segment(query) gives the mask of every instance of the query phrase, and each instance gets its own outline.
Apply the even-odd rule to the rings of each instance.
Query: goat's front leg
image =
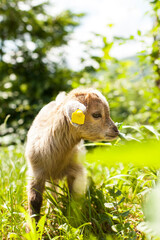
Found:
[[[71,194],[76,195],[74,194],[83,195],[85,193],[86,187],[86,172],[83,166],[79,164],[75,163],[73,163],[73,164],[69,166],[67,173],[67,180],[69,191]]]
[[[29,212],[30,216],[35,215],[35,219],[37,223],[40,217],[40,211],[42,203],[42,196],[45,184],[45,181],[40,178],[41,179],[38,179],[34,178],[30,180],[28,186],[28,196]]]

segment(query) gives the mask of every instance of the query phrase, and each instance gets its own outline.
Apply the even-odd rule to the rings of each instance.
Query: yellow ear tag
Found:
[[[78,109],[76,111],[72,113],[72,118],[71,119],[72,123],[80,124],[84,124],[85,118],[85,116],[82,110]]]

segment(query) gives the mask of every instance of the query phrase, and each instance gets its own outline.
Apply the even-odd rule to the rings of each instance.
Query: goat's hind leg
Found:
[[[43,190],[44,192],[45,181],[41,178],[37,178],[33,177],[33,178],[29,180],[28,189],[28,195],[29,211],[30,216],[35,215],[34,217],[36,221],[37,223],[40,217],[40,211],[42,203],[43,197],[42,199]]]

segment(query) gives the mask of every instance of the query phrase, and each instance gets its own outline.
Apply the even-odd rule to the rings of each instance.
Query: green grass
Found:
[[[57,199],[53,198],[50,193],[50,189],[46,188],[42,210],[42,217],[38,227],[36,228],[35,224],[31,222],[27,212],[26,170],[27,170],[26,162],[23,155],[24,150],[22,146],[11,146],[0,149],[0,211],[1,215],[0,226],[0,239],[29,239],[33,240],[44,239],[88,239],[92,240],[99,239],[105,239],[109,240],[116,239],[158,239],[160,233],[155,231],[154,225],[160,222],[152,213],[153,199],[156,199],[155,192],[151,196],[147,194],[159,183],[159,171],[157,170],[160,164],[157,160],[159,159],[160,144],[158,140],[144,144],[140,143],[126,144],[122,141],[113,146],[100,144],[96,150],[94,145],[88,145],[87,148],[94,148],[88,152],[85,163],[88,175],[88,187],[85,196],[76,200],[72,199],[69,195],[67,186],[64,180],[57,189]],[[26,222],[30,223],[32,231],[26,235],[25,228]],[[50,202],[50,207],[46,207],[48,199]],[[155,212],[159,210],[158,205]]]
[[[14,147],[2,148],[0,150],[0,167],[1,165],[0,174],[0,211],[1,215],[0,222],[0,227],[1,231],[0,234],[2,234],[2,239],[7,239],[10,233],[15,233],[21,236],[24,232],[24,228],[23,226],[24,222],[19,207],[27,207],[26,184],[26,164],[23,156],[23,152],[24,152],[22,147]]]

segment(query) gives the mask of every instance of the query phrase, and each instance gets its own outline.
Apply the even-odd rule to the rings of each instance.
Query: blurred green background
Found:
[[[2,0],[0,10],[0,113],[0,125],[4,122],[6,116],[10,116],[7,122],[7,128],[1,128],[0,135],[1,143],[8,144],[25,140],[26,132],[37,113],[44,105],[55,98],[59,91],[67,91],[80,86],[94,87],[100,90],[105,95],[108,100],[110,105],[112,118],[117,122],[122,122],[126,125],[133,125],[150,124],[160,130],[160,124],[160,40],[159,0],[150,1],[150,10],[147,14],[151,17],[153,23],[150,31],[143,33],[138,29],[135,36],[132,35],[125,38],[120,36],[113,36],[113,38],[108,40],[108,36],[94,33],[93,38],[82,43],[85,50],[85,58],[83,54],[80,59],[82,65],[75,70],[68,63],[65,52],[65,48],[69,43],[75,30],[79,27],[84,17],[85,13],[75,13],[68,10],[55,14],[50,15],[45,7],[54,8],[50,2],[40,1],[42,2],[13,0],[8,1]],[[110,53],[114,46],[127,44],[132,42],[141,43],[143,46],[142,52],[137,52],[133,57],[118,59],[110,55]],[[112,24],[106,25],[106,32],[113,28]],[[55,61],[49,55],[55,56]],[[102,43],[95,45],[95,41]]]

